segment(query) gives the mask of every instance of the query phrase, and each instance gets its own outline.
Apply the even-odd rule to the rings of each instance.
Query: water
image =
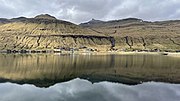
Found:
[[[86,80],[79,79],[75,79],[70,81],[62,83],[59,83],[48,88],[39,88],[32,85],[28,85],[28,84],[24,85],[20,85],[9,83],[0,84],[0,101],[179,101],[180,99],[180,85],[169,84],[161,83],[150,82],[134,86],[130,86],[117,83],[104,82],[92,84],[92,83]]]
[[[160,55],[137,54],[131,55],[74,55],[42,54],[0,54],[0,101],[75,101],[73,100],[82,101],[180,101],[180,58]]]

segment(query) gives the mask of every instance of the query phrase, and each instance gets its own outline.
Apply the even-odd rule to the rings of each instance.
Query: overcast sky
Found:
[[[154,21],[157,20],[165,20],[176,19],[180,19],[180,0],[0,0],[0,18],[10,18],[22,16],[29,17],[34,17],[35,15],[48,13],[58,18],[59,19],[70,21],[75,23],[79,23],[87,21],[93,18],[102,20],[123,19],[121,18],[133,17],[140,18],[144,20]]]

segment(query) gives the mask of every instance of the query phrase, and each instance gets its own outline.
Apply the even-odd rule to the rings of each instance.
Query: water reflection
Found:
[[[56,83],[70,80],[78,77],[86,79],[93,82],[97,82],[106,80],[108,81],[119,82],[127,84],[136,84],[142,81],[156,81],[167,82],[180,83],[180,58],[168,57],[169,56],[153,55],[142,54],[136,55],[66,55],[44,54],[0,54],[0,82],[13,82],[21,84],[28,83],[34,84],[37,86],[47,87]]]
[[[93,84],[90,82],[85,80],[79,79],[75,79],[73,80],[68,82],[62,83],[57,84],[48,88],[39,88],[32,85],[19,85],[10,83],[6,83],[0,84],[0,101],[179,101],[180,97],[180,85],[169,84],[161,83],[150,82],[134,86],[130,86],[116,83],[104,82],[97,83]]]

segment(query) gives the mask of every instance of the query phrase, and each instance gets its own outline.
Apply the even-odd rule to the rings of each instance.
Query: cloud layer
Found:
[[[43,13],[47,13],[55,16],[60,19],[71,21],[75,23],[80,23],[86,21],[87,21],[93,18],[103,20],[122,19],[120,18],[134,17],[141,18],[141,19],[154,21],[155,20],[165,20],[176,19],[180,19],[180,0],[0,0],[0,17],[7,17],[9,18],[21,16],[32,17],[39,14]]]

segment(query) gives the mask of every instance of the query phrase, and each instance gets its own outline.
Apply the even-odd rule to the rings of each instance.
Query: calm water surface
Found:
[[[158,55],[137,54],[135,55],[69,55],[47,54],[0,54],[0,101],[75,101],[73,100],[82,101],[180,101],[180,58]],[[158,83],[160,82],[167,82],[165,83]]]
[[[59,83],[48,88],[39,88],[32,85],[24,84],[26,85],[19,85],[10,83],[6,83],[0,84],[0,101],[179,101],[180,99],[180,85],[169,84],[161,83],[149,82],[134,86],[130,86],[117,83],[104,82],[96,83],[92,84],[92,83],[86,80],[79,79],[75,79],[70,81],[62,83]]]

